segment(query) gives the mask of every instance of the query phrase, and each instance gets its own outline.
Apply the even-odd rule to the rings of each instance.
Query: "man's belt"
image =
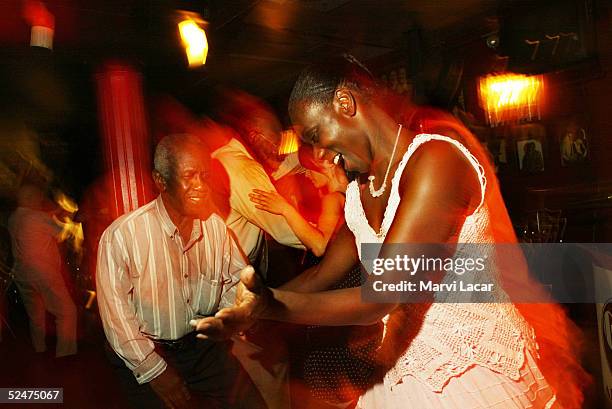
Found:
[[[178,339],[174,340],[154,339],[150,339],[155,345],[160,347],[165,350],[170,351],[176,351],[184,349],[185,347],[193,345],[193,344],[196,339],[196,332],[194,331]]]

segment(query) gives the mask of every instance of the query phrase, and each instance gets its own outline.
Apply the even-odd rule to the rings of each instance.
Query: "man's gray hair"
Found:
[[[191,134],[171,134],[162,138],[156,146],[154,157],[154,168],[167,183],[173,178],[177,163],[177,153],[179,149],[187,144],[194,144],[204,147],[200,138]]]

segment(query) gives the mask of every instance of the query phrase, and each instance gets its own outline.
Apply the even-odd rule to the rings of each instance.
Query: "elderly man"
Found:
[[[233,304],[238,272],[246,265],[238,247],[221,218],[210,212],[208,184],[210,156],[197,137],[186,135],[169,135],[160,141],[155,152],[153,177],[160,194],[154,201],[117,219],[102,235],[98,251],[97,280],[100,313],[110,348],[109,355],[122,384],[128,391],[127,398],[134,407],[153,408],[166,406],[171,408],[200,407],[260,407],[262,402],[224,343],[196,339],[189,321],[213,314],[221,307]]]

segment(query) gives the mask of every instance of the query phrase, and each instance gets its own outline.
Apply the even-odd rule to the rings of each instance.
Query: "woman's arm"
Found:
[[[226,339],[238,332],[245,331],[258,319],[266,319],[303,324],[311,324],[335,326],[348,325],[370,325],[377,321],[395,308],[395,304],[360,303],[360,288],[353,288],[317,293],[299,293],[270,289],[264,286],[252,267],[249,266],[241,271],[241,282],[238,289],[235,307],[222,309],[214,316],[189,322],[199,333],[197,338]]]
[[[344,223],[331,241],[323,258],[320,263],[305,271],[279,288],[283,290],[303,293],[307,293],[321,291],[325,291],[342,279],[359,261],[357,250],[355,243],[355,239],[352,233]]]
[[[321,213],[317,222],[317,227],[321,232],[325,238],[325,246],[320,250],[321,256],[325,252],[327,245],[335,232],[336,232],[343,222],[343,213],[345,198],[343,194],[339,192],[333,192],[323,196]]]
[[[306,325],[340,326],[349,325],[370,325],[375,323],[398,306],[393,303],[367,303],[361,302],[361,287],[344,289],[314,293],[298,293],[274,289],[271,290],[274,301],[263,312],[260,318]]]
[[[320,218],[317,228],[304,219],[300,213],[277,192],[270,192],[254,189],[249,196],[251,201],[256,204],[256,208],[267,211],[274,214],[279,214],[283,216],[293,231],[303,244],[317,256],[323,256],[328,242],[337,224],[338,219],[341,215],[342,205],[338,200],[331,200],[326,196],[322,203],[322,219]]]

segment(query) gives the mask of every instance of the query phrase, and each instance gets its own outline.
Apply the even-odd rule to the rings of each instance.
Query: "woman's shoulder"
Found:
[[[405,165],[403,173],[406,174],[406,169],[411,169],[411,171],[421,172],[425,171],[437,173],[448,171],[452,171],[455,166],[466,163],[464,156],[457,148],[455,141],[462,145],[460,141],[447,133],[446,135],[442,134],[419,134],[414,137],[413,142],[413,148]]]
[[[336,192],[331,192],[327,194],[322,197],[322,205],[325,207],[329,208],[333,206],[334,207],[338,207],[340,208],[344,206],[345,198],[344,194],[340,192],[334,191]]]
[[[404,168],[400,177],[398,189],[402,198],[407,191],[415,194],[427,192],[431,195],[447,200],[460,198],[463,203],[466,195],[470,195],[477,190],[478,184],[477,178],[472,178],[473,169],[467,156],[452,141],[456,139],[447,135],[423,135],[428,137],[421,141],[416,149],[411,154]],[[418,138],[422,135],[418,135],[414,138]]]
[[[454,143],[456,142],[466,147],[466,140],[464,136],[457,130],[450,127],[441,127],[422,132],[415,133],[412,141],[420,146],[426,142],[440,141],[445,142],[443,141]]]

